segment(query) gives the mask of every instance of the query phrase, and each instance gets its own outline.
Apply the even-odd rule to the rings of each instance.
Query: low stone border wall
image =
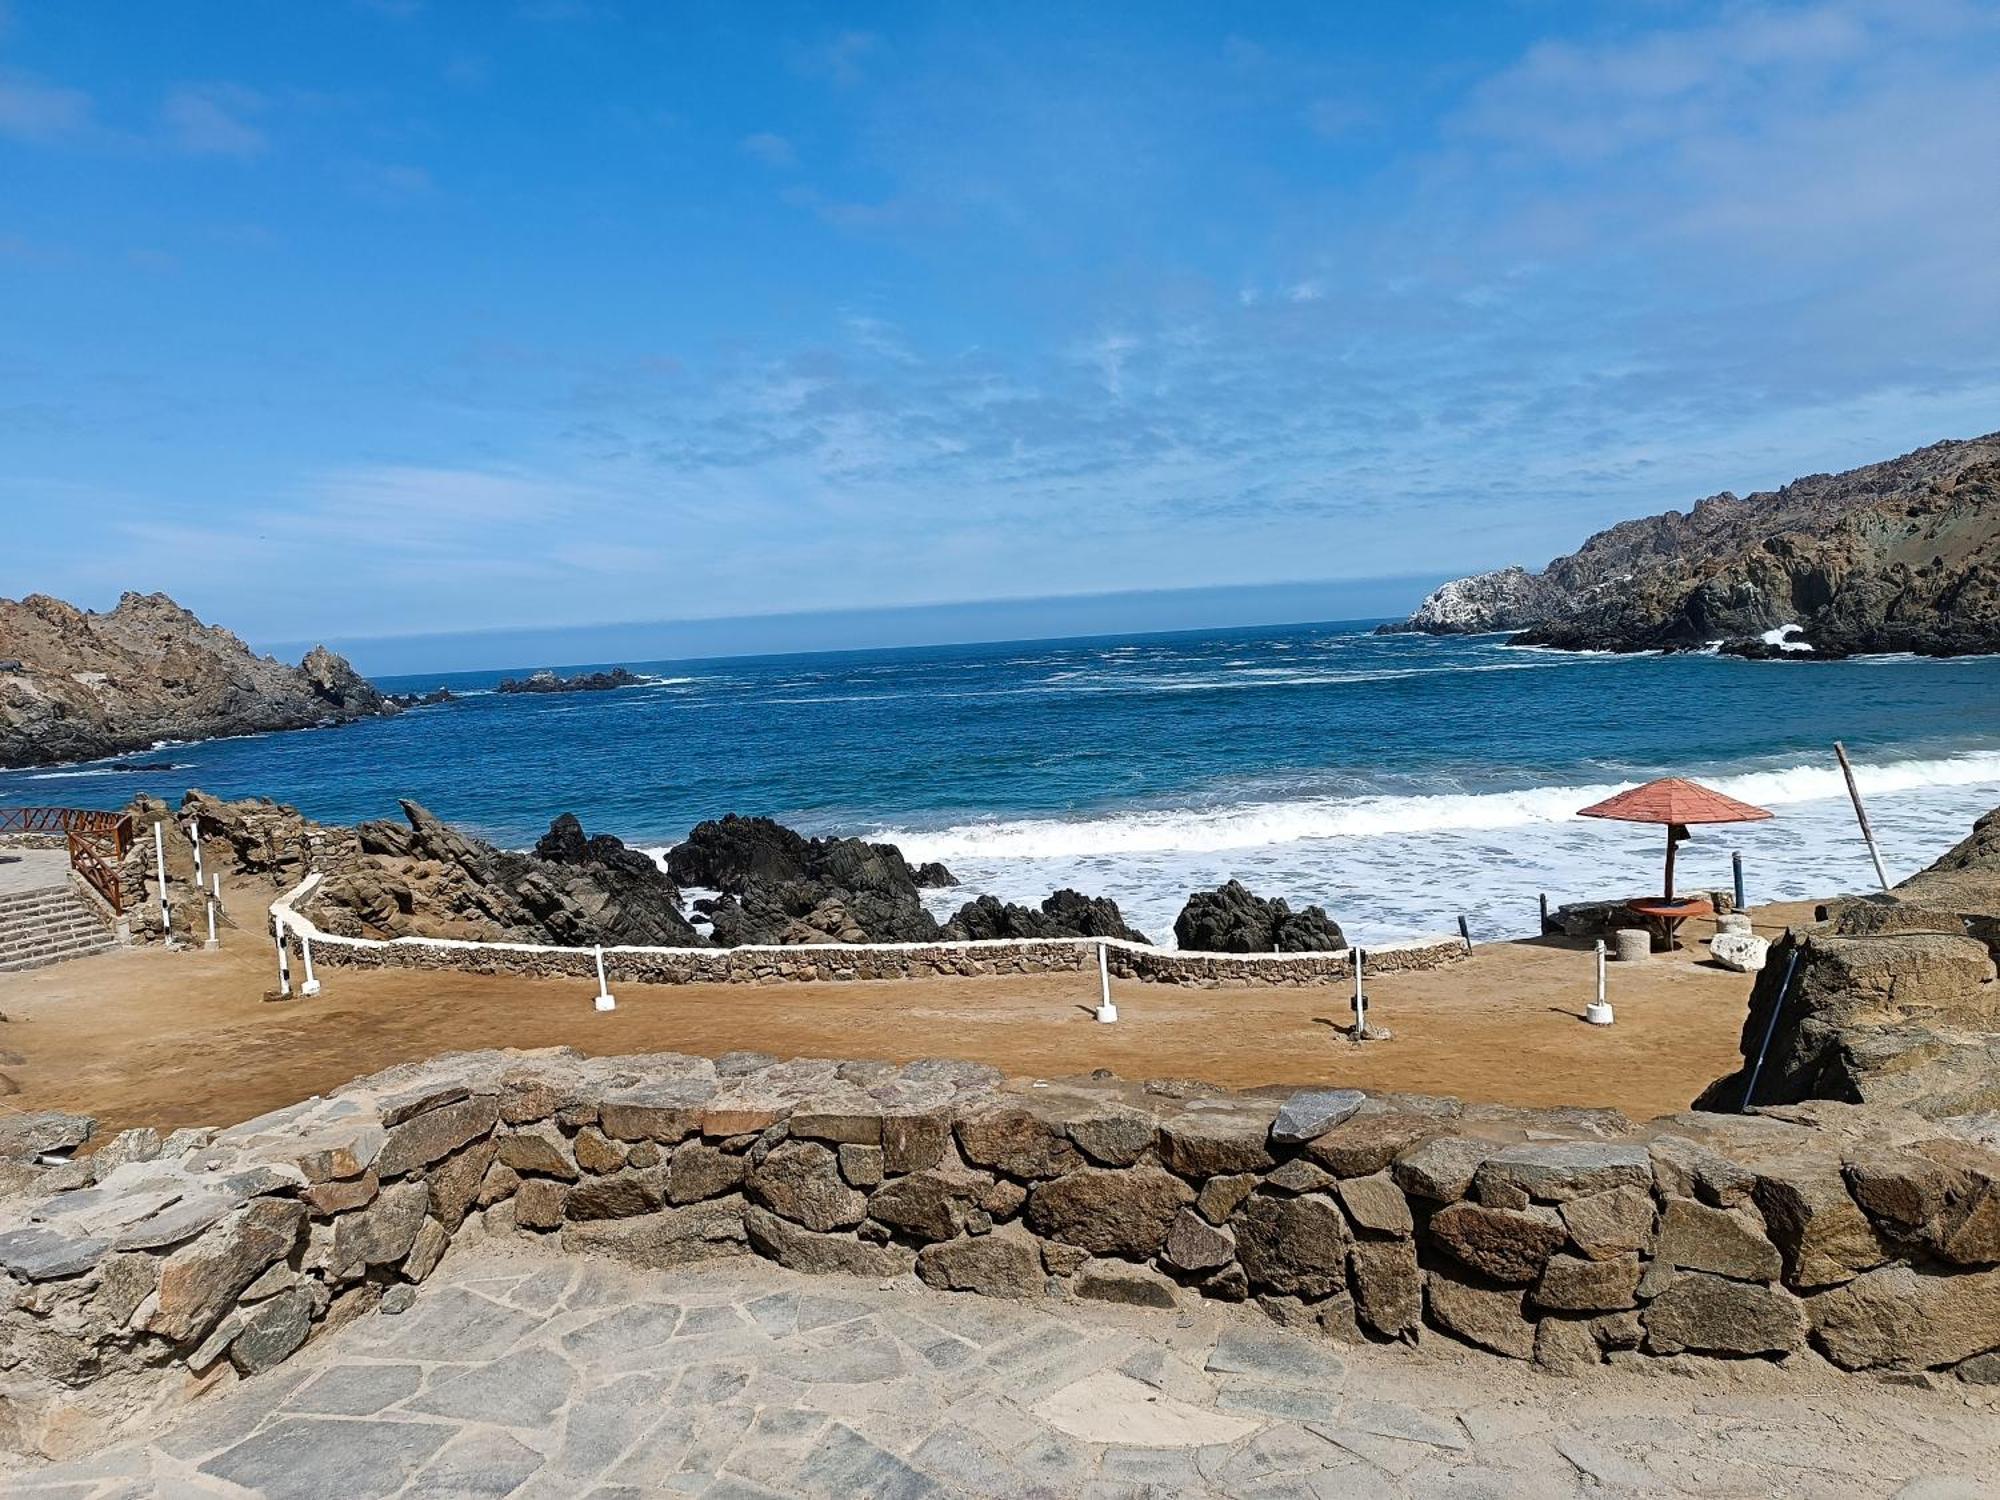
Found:
[[[1445,1337],[1560,1370],[1682,1354],[1788,1358],[1811,1348],[1843,1370],[1956,1370],[1967,1380],[2000,1381],[2000,1118],[1931,1121],[1901,1112],[1821,1102],[1743,1116],[1684,1114],[1638,1128],[1609,1110],[1535,1111],[1342,1090],[1232,1094],[1186,1081],[1005,1083],[989,1068],[961,1062],[847,1063],[745,1055],[587,1059],[565,1050],[456,1054],[396,1069],[223,1131],[126,1131],[95,1156],[34,1174],[0,1210],[0,1436],[10,1448],[56,1454],[92,1445],[133,1412],[275,1366],[314,1335],[374,1309],[397,1310],[461,1234],[558,1236],[564,1247],[658,1268],[754,1252],[798,1270],[915,1278],[935,1289],[1012,1297],[1097,1299],[1167,1308],[1196,1297],[1256,1302],[1276,1321],[1346,1340]]]
[[[652,984],[854,981],[1072,972],[1095,967],[1100,946],[1117,977],[1201,987],[1326,985],[1352,982],[1353,949],[1316,953],[1207,954],[1157,948],[1116,938],[988,939],[924,944],[824,944],[695,949],[613,946],[602,949],[609,978]],[[431,938],[364,939],[322,932],[303,914],[318,886],[315,876],[273,904],[272,912],[289,932],[311,941],[315,964],[353,967],[440,970],[539,978],[595,978],[596,949]],[[1464,941],[1455,935],[1365,949],[1364,970],[1383,972],[1436,969],[1467,958]]]

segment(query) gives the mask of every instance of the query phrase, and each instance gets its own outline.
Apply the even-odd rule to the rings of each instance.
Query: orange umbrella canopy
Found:
[[[1581,816],[1673,825],[1724,823],[1768,819],[1774,815],[1768,810],[1751,805],[1682,778],[1662,778],[1621,793],[1579,811]]]

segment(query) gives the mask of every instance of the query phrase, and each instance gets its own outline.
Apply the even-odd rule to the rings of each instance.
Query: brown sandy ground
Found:
[[[1106,1067],[1124,1078],[1193,1077],[1228,1086],[1331,1084],[1533,1106],[1572,1104],[1614,1106],[1641,1120],[1684,1108],[1704,1085],[1734,1066],[1751,979],[1704,963],[1706,924],[1693,924],[1687,949],[1640,966],[1609,967],[1616,1025],[1598,1029],[1580,1020],[1594,981],[1590,951],[1530,941],[1480,945],[1469,962],[1431,973],[1384,974],[1368,980],[1372,1021],[1394,1035],[1357,1048],[1346,1036],[1351,998],[1343,989],[1184,988],[1116,982],[1117,1024],[1095,1023],[1096,975],[762,986],[613,984],[619,1009],[596,1014],[589,983],[434,973],[322,969],[322,996],[275,1003],[271,944],[256,931],[229,930],[218,953],[130,950],[0,979],[2,1110],[69,1109],[97,1115],[102,1139],[121,1128],[234,1123],[386,1066],[460,1048],[572,1046],[597,1055],[674,1051],[711,1055],[742,1047],[781,1055],[903,1060],[942,1055],[986,1061],[1013,1075],[1060,1077]],[[1809,907],[1767,907],[1756,919],[1768,936],[1811,913]]]

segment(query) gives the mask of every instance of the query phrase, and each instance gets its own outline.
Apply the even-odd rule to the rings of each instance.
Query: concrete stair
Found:
[[[19,972],[113,949],[118,945],[114,934],[96,909],[66,885],[0,895],[0,973]]]

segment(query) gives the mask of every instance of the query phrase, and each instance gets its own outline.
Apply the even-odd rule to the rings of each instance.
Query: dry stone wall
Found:
[[[8,1447],[57,1455],[91,1445],[131,1412],[275,1366],[317,1333],[408,1299],[458,1236],[552,1235],[567,1249],[664,1269],[715,1256],[759,1254],[801,1271],[915,1278],[933,1289],[1008,1297],[1097,1299],[1167,1308],[1201,1297],[1254,1302],[1280,1323],[1346,1340],[1445,1337],[1561,1370],[1683,1354],[1788,1358],[1810,1349],[1844,1370],[1957,1370],[1965,1379],[2000,1380],[2000,1116],[1943,1120],[1819,1101],[1744,1117],[1688,1114],[1637,1127],[1609,1110],[1532,1111],[1339,1089],[1233,1094],[1185,1080],[1006,1082],[983,1065],[655,1055],[591,1060],[566,1050],[458,1054],[392,1070],[224,1131],[125,1132],[94,1156],[31,1174],[0,1207],[0,1426]]]

